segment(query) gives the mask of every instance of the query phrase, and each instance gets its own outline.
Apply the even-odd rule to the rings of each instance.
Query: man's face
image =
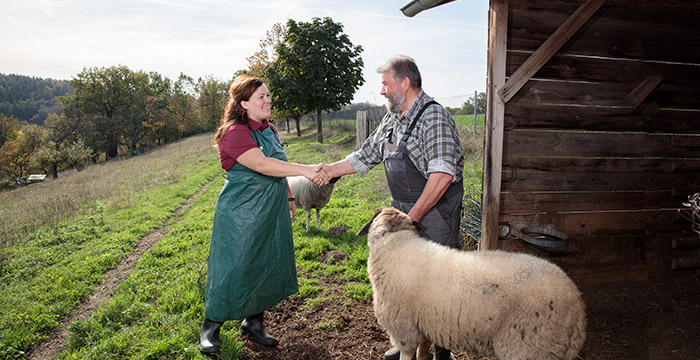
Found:
[[[406,98],[405,93],[401,88],[401,83],[397,82],[392,71],[389,71],[382,74],[382,88],[380,94],[384,96],[388,99],[389,111],[395,114],[400,114],[402,106]]]

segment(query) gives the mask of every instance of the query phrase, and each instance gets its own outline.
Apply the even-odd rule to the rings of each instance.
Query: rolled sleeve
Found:
[[[360,160],[360,155],[356,152],[347,156],[346,158],[358,176],[362,176],[368,173],[372,168],[365,164],[367,163]]]
[[[383,161],[382,152],[383,144],[389,124],[388,123],[388,116],[385,116],[380,124],[370,135],[361,146],[360,149],[350,154],[346,158],[355,171],[358,176],[362,176],[366,174],[375,166]]]
[[[453,183],[457,178],[457,174],[458,174],[456,166],[449,162],[441,159],[433,159],[428,162],[428,171],[427,169],[428,174],[435,172],[440,172],[450,174],[453,178]]]

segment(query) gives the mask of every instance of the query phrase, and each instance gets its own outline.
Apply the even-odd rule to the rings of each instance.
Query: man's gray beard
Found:
[[[394,101],[394,99],[390,96],[387,97],[389,107],[388,111],[394,114],[400,114],[400,109],[404,102],[405,102],[406,98],[404,95],[403,95],[399,97],[398,102]]]

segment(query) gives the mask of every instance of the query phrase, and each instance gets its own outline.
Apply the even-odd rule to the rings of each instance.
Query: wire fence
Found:
[[[387,111],[385,106],[376,106],[372,107],[361,107],[336,111],[323,111],[321,117],[323,127],[330,126],[351,126],[355,129],[358,116],[358,112],[366,112],[368,124],[370,129],[374,129],[379,123],[386,113]],[[316,124],[316,114],[307,114],[301,118],[301,123],[305,124],[309,123]]]
[[[481,237],[481,219],[482,215],[481,202],[481,186],[477,184],[472,184],[465,187],[460,225],[461,248],[464,250],[474,250],[478,248],[478,243]],[[358,118],[367,123],[367,135],[378,126],[387,111],[385,106],[370,107],[358,108],[327,112],[322,112],[322,118],[323,128],[336,126],[351,127],[357,130],[358,122]],[[301,117],[301,122],[308,126],[316,124],[316,114],[309,114]],[[474,125],[476,128],[476,119]]]

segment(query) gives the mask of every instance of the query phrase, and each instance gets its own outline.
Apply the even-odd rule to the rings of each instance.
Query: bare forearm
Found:
[[[319,171],[315,170],[316,165],[306,165],[282,161],[274,158],[266,157],[257,147],[247,151],[238,157],[238,162],[252,170],[265,175],[277,177],[300,176],[304,176],[318,185],[325,185],[330,178],[329,172],[319,169]]]
[[[331,169],[332,175],[334,177],[338,177],[346,175],[355,173],[356,172],[351,165],[349,161],[344,159],[336,162],[329,165]]]
[[[274,158],[264,157],[247,166],[251,169],[259,173],[270,176],[278,177],[282,177],[306,175],[308,174],[309,169],[313,169],[313,165],[304,165],[282,161]]]
[[[413,220],[419,222],[437,203],[444,195],[449,187],[453,178],[451,174],[437,172],[430,174],[424,190],[419,198],[408,214]]]

